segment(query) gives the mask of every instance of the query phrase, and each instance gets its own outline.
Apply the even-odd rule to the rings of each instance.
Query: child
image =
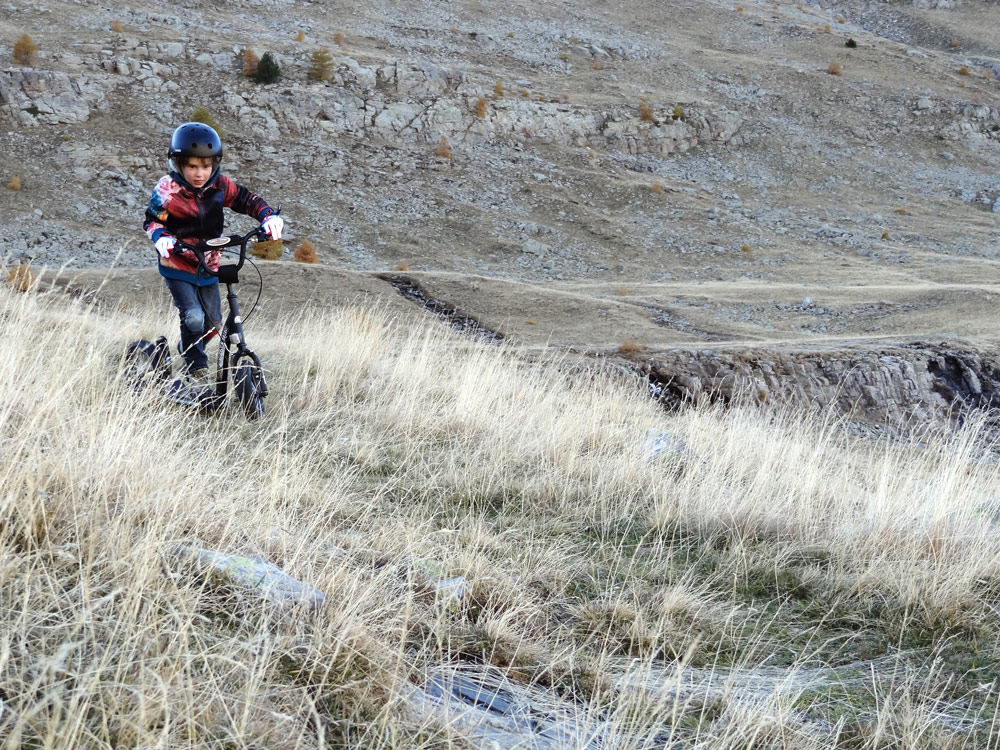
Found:
[[[159,272],[164,277],[180,316],[181,338],[180,348],[188,377],[196,383],[208,382],[208,361],[204,344],[206,335],[222,325],[220,292],[217,278],[198,269],[197,257],[189,250],[173,251],[177,239],[193,244],[222,235],[224,222],[223,207],[251,216],[259,222],[272,239],[281,239],[283,222],[263,199],[221,173],[219,167],[223,151],[220,138],[213,128],[198,122],[189,122],[178,126],[172,136],[168,156],[172,172],[157,182],[146,210],[143,228],[159,252]],[[205,253],[206,264],[213,271],[218,270],[221,252],[213,250]]]

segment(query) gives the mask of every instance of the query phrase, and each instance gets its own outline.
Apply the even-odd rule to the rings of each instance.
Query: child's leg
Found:
[[[203,309],[198,285],[182,280],[166,278],[166,283],[172,295],[174,304],[179,311],[181,335],[181,353],[187,370],[192,371],[207,367],[207,358],[202,340],[205,330],[206,317]]]

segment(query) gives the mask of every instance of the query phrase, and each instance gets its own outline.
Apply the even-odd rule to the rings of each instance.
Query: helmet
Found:
[[[176,128],[172,135],[168,155],[172,169],[179,172],[182,160],[176,157],[211,157],[215,168],[219,166],[223,152],[221,140],[218,134],[212,127],[200,122],[187,122]]]

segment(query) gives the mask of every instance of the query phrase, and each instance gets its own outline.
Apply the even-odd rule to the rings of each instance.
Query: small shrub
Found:
[[[650,122],[655,121],[655,114],[653,109],[645,99],[640,99],[638,109],[640,120],[644,122]]]
[[[527,89],[523,89],[521,93],[522,98],[530,98],[530,93]]]
[[[888,230],[884,230],[881,235],[881,239],[885,240],[889,239],[889,234]]]
[[[305,41],[306,37],[305,32],[301,30],[296,34],[295,41],[297,42],[301,42]]]
[[[457,27],[453,27],[450,27],[450,33],[454,34],[458,34],[458,30]]]
[[[21,183],[20,179],[18,175],[13,175],[7,185],[8,189],[12,190],[17,191],[21,189]]]
[[[629,291],[627,288],[623,287],[619,287],[616,291],[616,295],[619,296],[627,296],[629,295]]]
[[[970,68],[966,65],[962,65],[959,70],[959,74],[965,76],[971,75],[970,74]]]
[[[494,95],[498,98],[503,96],[504,92],[504,85],[501,79],[497,79],[494,85]]]
[[[28,34],[23,34],[15,43],[13,49],[13,58],[16,63],[23,65],[33,65],[36,59],[36,54],[39,49]]]
[[[825,24],[822,29],[825,33],[830,33],[832,30],[830,25],[829,24]]]
[[[842,75],[843,69],[841,64],[838,60],[834,60],[829,63],[827,70],[828,74],[833,75]]]
[[[624,355],[640,353],[644,347],[637,342],[629,340],[620,344],[617,350],[619,353]]]
[[[950,45],[952,48],[956,48],[961,46],[961,44],[959,40],[956,39],[951,41]]]
[[[316,248],[310,240],[305,239],[296,247],[293,258],[296,262],[313,264],[318,263]]]
[[[846,19],[843,17],[838,17],[837,22],[839,24],[844,24],[846,23]]]
[[[409,270],[409,264],[405,262],[400,262],[402,263],[397,264],[396,269],[398,271],[404,272]]]
[[[115,33],[124,33],[124,26],[120,20],[116,19],[111,23],[110,30]]]
[[[679,104],[674,106],[672,113],[674,120],[683,120],[684,116],[684,110]]]
[[[855,40],[853,38],[849,38],[845,43],[844,47],[850,48],[852,49],[857,48],[857,44]]]
[[[452,157],[452,150],[450,145],[446,136],[441,136],[439,143],[434,152],[436,156],[449,159]]]
[[[28,264],[20,263],[10,270],[7,277],[8,284],[18,291],[25,292],[29,290],[33,284],[35,280]]]
[[[602,61],[598,59],[594,60],[593,67],[594,70],[601,70],[603,67]]]
[[[324,47],[320,47],[311,54],[311,63],[308,75],[311,80],[318,81],[325,81],[331,79],[333,68],[333,59],[328,48]]]
[[[745,253],[749,253],[752,249],[750,245],[748,244],[742,244],[741,247],[741,251]]]
[[[663,187],[662,183],[658,181],[654,181],[650,187],[651,191],[655,193],[663,193]]]
[[[259,60],[260,62],[258,55],[250,48],[246,48],[243,53],[243,62],[242,75],[249,77],[253,77],[258,73]]]
[[[507,33],[507,37],[509,38],[513,38],[514,36],[514,31],[513,33],[512,31]]]
[[[899,207],[895,209],[895,213],[900,214],[906,214],[908,213],[906,208],[904,207]]]
[[[481,119],[485,118],[487,110],[487,99],[483,96],[479,96],[476,102],[475,108],[476,116]]]
[[[533,319],[528,319],[530,320],[525,321],[527,325],[537,325],[537,321]],[[1000,252],[998,252],[998,256],[1000,256]]]
[[[190,117],[190,121],[202,123],[212,128],[219,134],[220,138],[226,134],[209,109],[204,106],[199,106],[195,108]]]
[[[282,74],[279,65],[270,52],[265,52],[260,59],[257,70],[254,76],[254,80],[262,84],[266,84],[273,83],[280,80]]]
[[[743,13],[744,11],[744,7],[742,6],[738,6],[736,10],[738,11],[736,12]]]
[[[333,39],[334,43],[339,46],[343,47],[345,39],[344,34],[340,32],[334,33]]]
[[[282,256],[284,249],[284,241],[280,239],[278,240],[268,240],[255,242],[250,253],[259,258],[266,260],[277,260]]]

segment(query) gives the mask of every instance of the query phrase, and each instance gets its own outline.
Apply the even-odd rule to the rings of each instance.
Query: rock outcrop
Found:
[[[889,347],[845,349],[830,351],[742,349],[738,351],[711,350],[689,351],[675,350],[659,354],[642,367],[656,393],[669,404],[708,398],[725,400],[743,399],[804,409],[831,409],[835,412],[864,422],[897,426],[959,425],[970,410],[986,410],[1000,407],[1000,356],[949,343],[916,342]]]

